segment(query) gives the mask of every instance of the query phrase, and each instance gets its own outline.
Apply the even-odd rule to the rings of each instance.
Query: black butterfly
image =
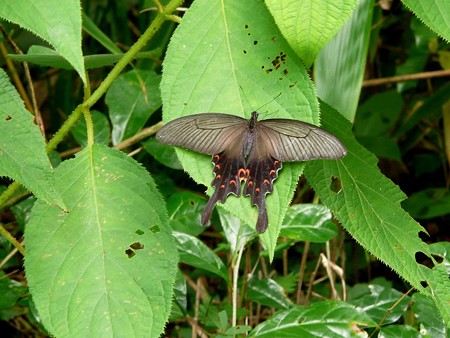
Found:
[[[268,224],[268,219],[265,200],[266,194],[273,191],[273,182],[278,176],[278,172],[282,167],[282,161],[302,161],[316,159],[337,159],[346,155],[346,148],[335,136],[318,127],[308,123],[291,119],[270,119],[257,121],[258,113],[254,111],[249,121],[237,116],[215,113],[206,113],[187,116],[176,119],[168,123],[158,131],[156,138],[160,142],[189,149],[201,153],[212,155],[215,177],[211,184],[215,189],[206,206],[202,215],[202,224],[207,226],[214,206],[219,201],[224,203],[228,195],[232,193],[238,197],[241,192],[241,181],[245,181],[244,196],[251,196],[252,206],[258,206],[258,220],[256,226],[256,230],[261,233],[266,231]]]

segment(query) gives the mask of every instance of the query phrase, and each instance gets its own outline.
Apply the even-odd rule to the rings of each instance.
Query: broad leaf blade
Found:
[[[339,1],[330,0],[326,1],[321,1],[309,0],[305,1],[291,0],[267,0],[265,1],[279,28],[285,38],[305,64],[308,69],[311,66],[320,51],[350,17],[358,2],[357,0]]]
[[[336,161],[318,161],[310,162],[305,169],[305,176],[319,195],[322,201],[332,210],[334,215],[341,223],[362,246],[392,268],[416,288],[426,295],[433,298],[443,317],[450,320],[450,310],[448,306],[450,299],[450,283],[444,264],[436,264],[433,269],[429,269],[417,263],[415,258],[418,251],[431,257],[429,247],[419,237],[419,232],[426,231],[401,208],[400,203],[405,197],[398,187],[382,175],[376,163],[376,158],[359,145],[351,134],[351,127],[349,123],[326,104],[322,104],[324,127],[341,139],[348,149],[348,155],[343,159]]]
[[[101,146],[93,146],[77,154],[75,159],[63,162],[55,171],[58,185],[70,211],[66,214],[57,208],[38,203],[34,208],[25,232],[27,254],[25,262],[26,274],[32,296],[41,317],[48,331],[55,336],[83,337],[112,335],[123,336],[159,336],[169,315],[177,262],[177,256],[166,214],[162,207],[164,203],[151,178],[134,160],[117,151]]]
[[[14,88],[11,84],[5,72],[0,69],[0,176],[6,176],[11,178],[20,183],[38,197],[48,203],[65,207],[60,195],[56,192],[54,184],[53,170],[45,150],[45,142],[39,129],[33,122],[33,116],[25,108],[23,102]]]
[[[32,32],[52,45],[58,53],[66,59],[74,68],[82,79],[85,84],[86,82],[81,44],[81,12],[80,1],[74,0],[40,0],[34,1],[18,0],[16,1],[0,1],[0,17],[15,23],[24,28]]]
[[[318,124],[319,120],[319,112],[314,88],[303,66],[295,54],[280,34],[270,14],[262,2],[253,0],[243,2],[235,0],[225,2],[200,0],[193,3],[171,40],[165,61],[161,90],[164,106],[164,118],[166,122],[185,115],[204,112],[219,112],[238,115],[249,118],[252,110],[264,105],[264,110],[260,112],[262,119],[280,117],[295,118]],[[299,175],[302,170],[302,164],[285,164],[275,184],[274,192],[267,196],[267,204],[269,220],[269,228],[261,237],[272,257],[280,227],[289,203],[292,198]],[[178,154],[183,166],[196,181],[209,187],[208,194],[213,193],[210,184],[213,177],[210,157],[185,151],[178,150]],[[250,207],[250,199],[230,196],[224,207],[254,228],[257,216],[256,208]]]

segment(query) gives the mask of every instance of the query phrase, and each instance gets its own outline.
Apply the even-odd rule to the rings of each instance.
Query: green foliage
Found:
[[[133,160],[121,153],[103,146],[86,147],[73,159],[64,162],[57,168],[55,173],[58,189],[70,212],[65,213],[58,208],[39,202],[34,207],[25,231],[27,246],[25,266],[29,288],[39,313],[49,332],[56,336],[100,336],[108,332],[124,336],[133,331],[137,335],[149,333],[153,336],[160,334],[171,307],[172,287],[176,268],[177,256],[167,223],[167,216],[161,206],[163,202],[150,176]],[[89,326],[76,324],[90,321],[95,324]],[[77,319],[71,318],[73,313],[77,313]],[[144,279],[143,270],[149,271]]]
[[[0,2],[0,18],[13,22],[37,35],[54,47],[57,52],[73,66],[84,83],[86,83],[86,79],[81,46],[81,12],[80,1],[74,0],[67,0],[63,1],[55,0],[42,0],[31,3],[24,1],[20,1],[12,3],[8,2]]]
[[[449,142],[448,115],[449,84],[440,79],[405,81],[362,89],[363,77],[404,75],[443,68],[449,47],[421,22],[448,40],[448,5],[430,1],[405,1],[418,17],[399,5],[383,10],[371,0],[357,1],[329,0],[322,2],[239,0],[221,1],[195,0],[181,18],[174,16],[182,1],[172,0],[155,11],[136,13],[150,5],[146,2],[77,2],[66,0],[58,2],[1,2],[0,13],[7,34],[2,41],[14,40],[27,53],[1,54],[7,59],[35,65],[30,75],[16,63],[4,63],[8,71],[0,70],[0,177],[0,274],[0,332],[14,336],[94,337],[99,336],[195,336],[308,337],[403,336],[446,337],[450,323],[449,242],[442,230],[448,222]],[[152,137],[163,121],[202,112],[223,112],[248,118],[254,109],[264,118],[288,117],[320,125],[340,138],[349,150],[345,159],[284,164],[267,199],[270,225],[262,236],[255,232],[256,210],[247,198],[232,196],[214,211],[209,228],[202,227],[199,219],[211,190],[212,166],[210,157],[160,144]],[[21,81],[30,76],[35,93],[24,91]],[[43,134],[24,105],[35,114]],[[307,74],[313,62],[314,83]],[[297,179],[303,170],[308,181]]]
[[[266,4],[276,22],[278,27],[286,40],[305,64],[308,69],[313,63],[321,50],[341,28],[345,22],[349,19],[358,3],[356,0],[342,1],[318,1],[267,0]]]

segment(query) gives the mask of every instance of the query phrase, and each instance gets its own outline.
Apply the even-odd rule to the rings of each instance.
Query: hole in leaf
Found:
[[[427,268],[432,269],[434,266],[434,264],[432,260],[426,255],[422,252],[418,251],[415,255],[415,259],[417,263],[427,267]]]
[[[338,194],[341,189],[341,182],[339,178],[337,177],[332,177],[332,179],[330,185],[330,190]]]
[[[429,240],[429,235],[425,232],[424,231],[420,231],[419,233],[419,237],[422,241],[426,242],[425,241]]]
[[[437,263],[442,264],[443,260],[444,262],[444,257],[440,256],[441,255],[432,254],[432,257],[435,259]]]
[[[10,115],[6,115],[6,121],[10,121],[12,118],[12,116]]]
[[[274,42],[278,41],[277,40],[277,36],[274,36],[270,39]]]
[[[252,43],[255,45],[259,44],[258,43],[258,41],[256,40]]]
[[[287,75],[288,74],[288,70],[286,69],[284,69],[283,72],[284,75]]]
[[[160,230],[159,226],[155,225],[154,224],[151,228],[150,226],[150,231],[153,233],[159,233],[160,231]]]
[[[139,229],[134,232],[139,235],[143,235],[144,233],[145,232]]]
[[[242,51],[244,52],[242,53],[247,54],[247,51],[245,50]]]
[[[420,284],[423,285],[421,286],[425,288],[428,287],[428,283],[425,281],[421,281]]]
[[[125,249],[125,254],[129,257],[127,258],[131,258],[135,256],[136,255],[134,251],[131,249],[127,249],[126,251]]]
[[[144,246],[139,242],[135,242],[131,244],[130,247],[131,248],[137,250],[145,249],[144,248]]]
[[[194,206],[195,204],[196,203],[192,200],[189,201],[190,205]]]
[[[246,28],[244,29],[246,29],[250,28],[249,27],[248,23],[247,25],[246,23],[244,27]]]

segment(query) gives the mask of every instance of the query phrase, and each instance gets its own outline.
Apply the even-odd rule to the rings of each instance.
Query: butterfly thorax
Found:
[[[242,150],[243,158],[246,160],[256,143],[257,131],[256,125],[257,123],[258,114],[255,110],[247,124],[246,131],[244,134],[244,139],[242,145],[243,149]]]

